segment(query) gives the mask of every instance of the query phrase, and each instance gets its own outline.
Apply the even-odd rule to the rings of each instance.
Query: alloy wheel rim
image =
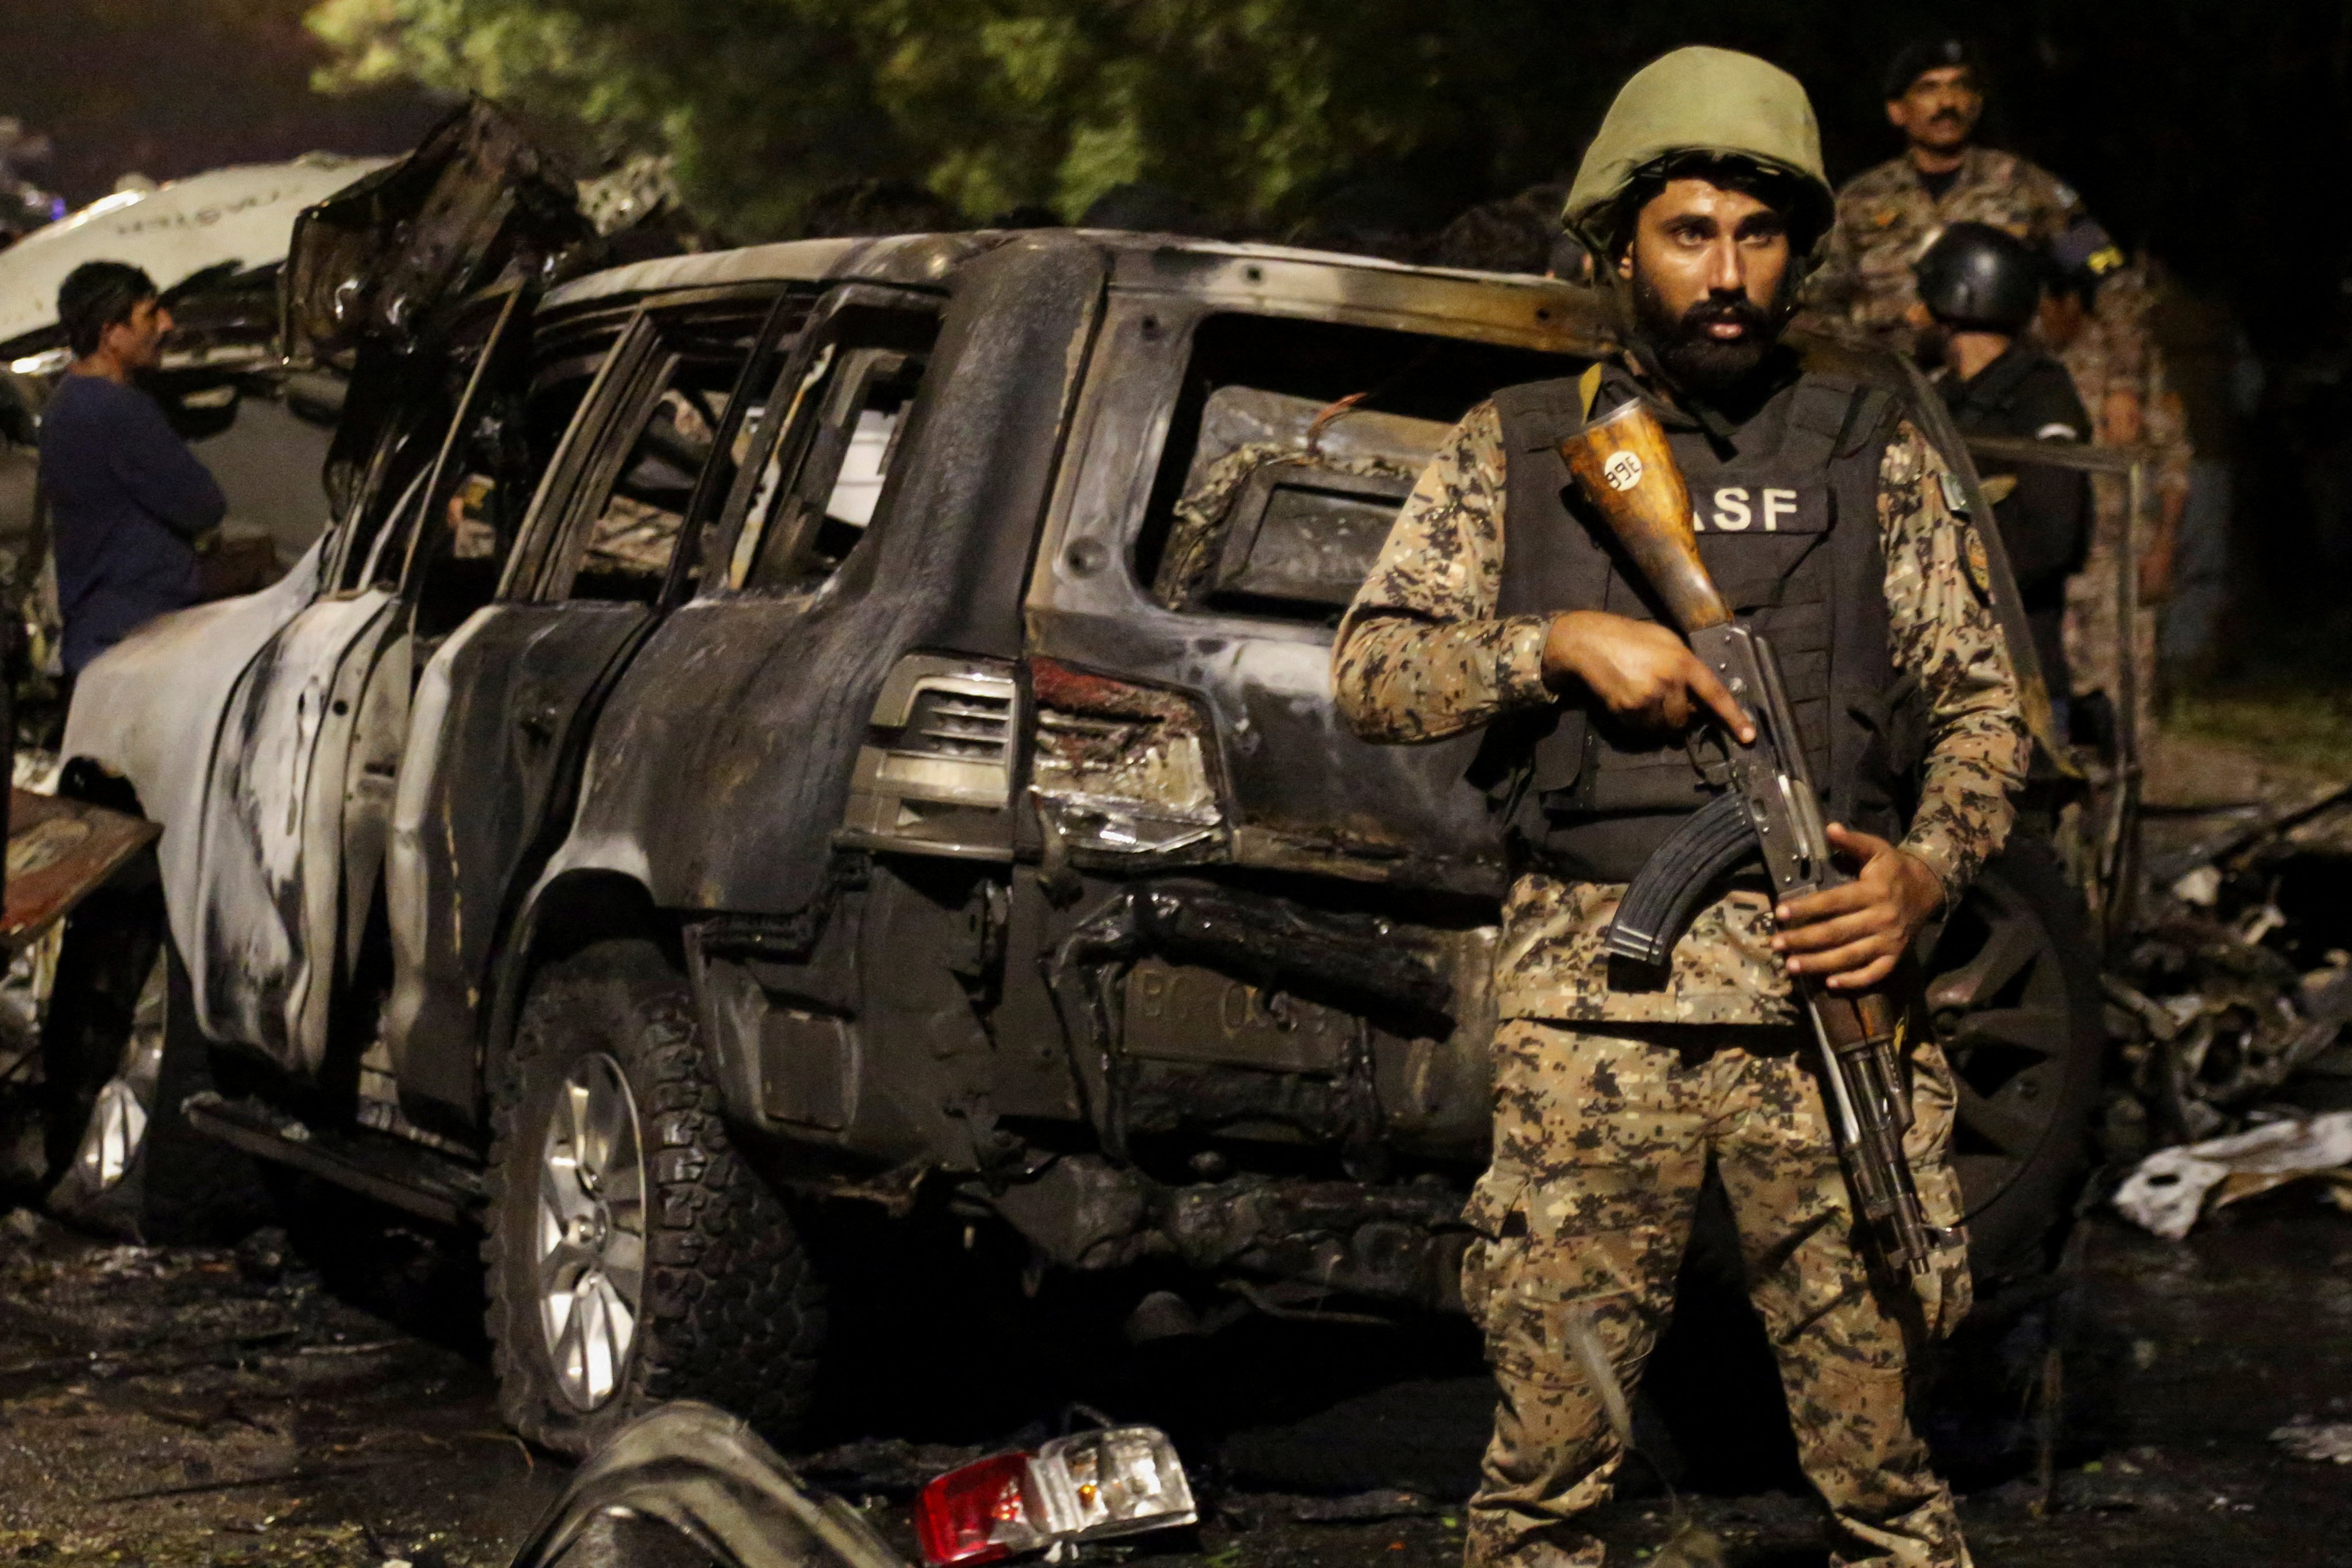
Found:
[[[95,1194],[111,1191],[131,1173],[151,1122],[147,1102],[153,1099],[168,1030],[169,957],[159,952],[135,1000],[130,1037],[121,1057],[119,1072],[100,1088],[77,1156],[82,1177]]]
[[[535,1253],[540,1319],[545,1349],[565,1399],[585,1412],[611,1401],[626,1376],[638,1328],[645,1265],[646,1180],[636,1110],[626,1079],[614,1058],[596,1052],[575,1063],[557,1091],[544,1134],[536,1199]]]

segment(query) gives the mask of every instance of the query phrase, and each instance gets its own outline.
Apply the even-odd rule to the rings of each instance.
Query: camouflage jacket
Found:
[[[2151,325],[2156,293],[2144,263],[2135,261],[2110,276],[2098,291],[2096,310],[2073,342],[2058,353],[2092,418],[2098,443],[2125,446],[2146,444],[2153,450],[2157,468],[2155,480],[2158,495],[2176,491],[2185,497],[2192,456],[2181,400],[2169,383],[2162,352]]]
[[[1417,481],[1374,567],[1340,624],[1333,673],[1339,710],[1359,735],[1395,743],[1433,741],[1469,730],[1509,710],[1558,700],[1540,668],[1546,617],[1496,617],[1504,554],[1505,451],[1497,412],[1486,403],[1463,418]],[[2005,837],[2012,816],[2008,795],[2023,778],[2030,746],[2009,656],[1989,603],[1984,554],[1968,519],[1947,506],[1944,460],[1907,420],[1899,425],[1882,462],[1878,508],[1892,651],[1900,668],[1918,679],[1928,700],[1930,745],[1918,808],[1903,846],[1934,869],[1952,897]],[[1730,1024],[1792,1021],[1789,984],[1770,952],[1769,898],[1737,889],[1702,911],[1676,949],[1663,989],[1614,989],[1600,942],[1624,887],[1566,882],[1534,871],[1517,877],[1506,900],[1496,984],[1504,1017]]]
[[[1992,225],[2043,248],[2084,210],[2078,195],[2046,172],[2015,154],[1970,146],[1952,184],[1939,199],[1930,195],[1907,154],[1865,171],[1839,190],[1826,261],[1809,285],[1808,305],[1906,350],[1911,338],[1903,316],[1916,294],[1912,267],[1948,225],[1967,220]]]

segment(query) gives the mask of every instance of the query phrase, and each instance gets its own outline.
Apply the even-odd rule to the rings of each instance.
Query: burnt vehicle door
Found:
[[[906,457],[923,438],[926,372],[940,326],[940,299],[915,289],[853,282],[826,291],[774,379],[720,526],[713,532],[701,595],[674,616],[630,672],[597,736],[569,859],[579,859],[593,842],[629,842],[660,905],[757,912],[793,908],[822,885],[848,773],[878,679],[904,641],[888,618],[923,609],[903,582],[877,579],[879,554],[892,535]],[[691,802],[672,802],[677,777],[698,780]]]
[[[462,312],[446,342],[420,351],[405,368],[406,395],[376,422],[352,483],[353,505],[323,552],[319,595],[270,638],[240,677],[229,700],[204,804],[189,964],[203,1029],[213,1037],[257,1047],[288,1070],[311,1074],[325,1059],[332,1005],[355,951],[343,938],[346,806],[352,789],[366,795],[371,734],[388,699],[405,706],[405,679],[386,675],[404,668],[409,622],[403,582],[414,579],[424,519],[440,516],[455,482],[457,448],[525,333],[524,293],[509,285]]]
[[[340,521],[322,549],[317,594],[251,660],[230,694],[199,808],[195,885],[175,929],[184,937],[199,1026],[211,1037],[251,1045],[297,1074],[316,1073],[326,1058],[337,990],[356,956],[374,869],[365,866],[355,902],[345,898],[345,841],[366,853],[406,710],[409,630],[421,591],[419,538],[436,537],[468,434],[508,377],[539,287],[562,256],[592,237],[562,177],[495,107],[477,100],[449,116],[409,155],[308,210],[297,223],[280,287],[283,348],[294,363],[342,371],[351,380],[324,478]]]
[[[466,1104],[473,1092],[472,1052],[484,982],[510,905],[550,826],[564,824],[580,748],[603,692],[666,607],[690,588],[700,526],[730,487],[747,424],[740,390],[777,310],[774,289],[729,289],[658,300],[636,309],[547,472],[494,602],[465,620],[423,668],[394,801],[386,880],[394,974],[385,1024],[386,1044],[404,1093]]]

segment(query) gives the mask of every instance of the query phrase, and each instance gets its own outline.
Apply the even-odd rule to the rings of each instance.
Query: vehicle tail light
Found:
[[[1035,1452],[997,1455],[941,1475],[925,1487],[916,1504],[915,1521],[921,1552],[935,1568],[982,1564],[1068,1542],[1105,1539],[1195,1522],[1197,1514],[1187,1477],[1170,1440],[1155,1427],[1127,1426],[1086,1433],[1048,1442]]]
[[[1071,850],[1124,857],[1168,855],[1221,840],[1225,826],[1217,784],[1211,725],[1198,702],[1177,693],[1098,676],[1044,658],[1030,661],[1037,736],[1031,768],[1031,790],[1052,826]]]
[[[1031,1455],[1013,1453],[992,1457],[938,1476],[918,1495],[914,1521],[920,1550],[927,1562],[935,1565],[983,1564],[1044,1547],[1049,1539],[1032,1521],[1043,1507],[1030,1498]]]

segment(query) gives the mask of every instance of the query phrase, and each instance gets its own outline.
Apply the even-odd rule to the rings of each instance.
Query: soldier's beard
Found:
[[[1717,404],[1738,393],[1756,374],[1772,351],[1789,314],[1785,296],[1766,309],[1743,297],[1708,297],[1676,315],[1652,284],[1637,268],[1631,284],[1635,330],[1655,367],[1680,390]],[[1739,337],[1727,341],[1711,336],[1708,327],[1725,321],[1737,321],[1747,329]]]

